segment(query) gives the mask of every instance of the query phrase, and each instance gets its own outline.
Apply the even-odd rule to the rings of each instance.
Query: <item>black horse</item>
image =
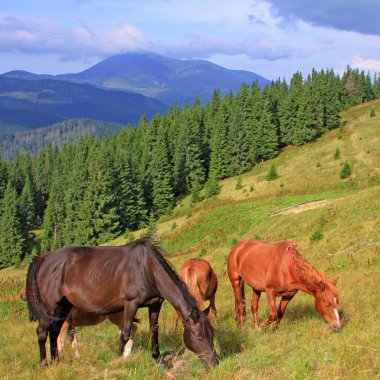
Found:
[[[127,245],[118,247],[66,247],[49,254],[35,257],[29,267],[27,276],[26,291],[28,304],[39,322],[37,333],[40,352],[40,365],[47,365],[45,344],[49,334],[52,360],[57,357],[57,338],[61,327],[72,307],[87,312],[103,315],[107,315],[123,311],[123,324],[120,337],[120,354],[122,354],[131,332],[131,328],[137,309],[148,306],[150,326],[152,355],[157,362],[161,360],[158,341],[158,318],[164,298],[170,302],[181,317],[184,327],[183,339],[185,346],[198,355],[206,367],[216,365],[218,360],[213,343],[213,330],[206,315],[198,307],[196,301],[170,264],[164,258],[160,249],[147,239],[141,239]]]

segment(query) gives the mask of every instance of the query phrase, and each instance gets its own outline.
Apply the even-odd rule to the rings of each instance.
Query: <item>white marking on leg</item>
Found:
[[[124,348],[123,355],[124,358],[128,357],[131,353],[133,346],[134,342],[133,339],[129,339],[126,344]]]

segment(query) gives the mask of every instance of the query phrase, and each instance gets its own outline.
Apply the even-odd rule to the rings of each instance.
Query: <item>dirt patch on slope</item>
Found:
[[[323,207],[331,202],[330,201],[324,200],[315,200],[313,201],[305,202],[294,205],[288,207],[274,212],[268,216],[272,216],[280,214],[295,214],[314,209],[322,207]]]

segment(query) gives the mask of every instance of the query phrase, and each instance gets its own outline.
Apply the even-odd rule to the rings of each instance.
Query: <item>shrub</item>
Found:
[[[337,148],[334,154],[334,159],[336,159],[336,160],[341,158],[341,155],[340,150],[341,149]]]
[[[208,198],[209,198],[220,193],[221,187],[216,180],[212,179],[209,179],[205,185],[205,197]]]
[[[201,258],[205,256],[207,252],[207,250],[203,248],[202,249],[198,255],[198,258]]]
[[[235,188],[237,190],[241,189],[243,187],[242,183],[242,179],[240,175],[237,180],[237,182]]]
[[[371,118],[376,116],[376,112],[374,107],[373,105],[370,112],[370,116]]]
[[[340,178],[343,179],[350,177],[351,173],[352,175],[352,170],[350,164],[346,161],[343,165],[343,166],[340,173]]]
[[[323,236],[323,234],[320,228],[317,228],[313,233],[310,238],[310,241],[318,241],[322,240]]]
[[[272,164],[266,177],[267,182],[268,181],[271,181],[276,179],[279,178],[276,167],[273,165]]]

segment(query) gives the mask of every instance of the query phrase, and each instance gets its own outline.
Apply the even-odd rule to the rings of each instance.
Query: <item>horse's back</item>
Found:
[[[287,248],[290,243],[285,241],[276,243],[268,243],[256,240],[245,240],[238,243],[233,249],[230,254],[229,261],[229,265],[233,267],[235,272],[240,276],[253,288],[259,290],[264,290],[268,286],[280,286],[281,282],[285,281],[285,277],[289,274],[288,261],[286,256]]]
[[[55,304],[65,297],[73,306],[85,312],[105,313],[118,311],[126,295],[126,283],[130,284],[129,293],[134,293],[134,276],[138,275],[143,257],[140,249],[130,249],[135,247],[124,246],[118,247],[83,247],[79,246],[62,248],[46,256],[43,264],[38,275],[39,286],[44,304],[53,308]]]
[[[198,287],[202,295],[203,300],[210,299],[216,292],[218,283],[216,274],[213,269],[211,265],[207,260],[195,258],[191,258],[186,260],[181,269],[180,277],[189,285],[191,281],[191,279],[195,279]]]

